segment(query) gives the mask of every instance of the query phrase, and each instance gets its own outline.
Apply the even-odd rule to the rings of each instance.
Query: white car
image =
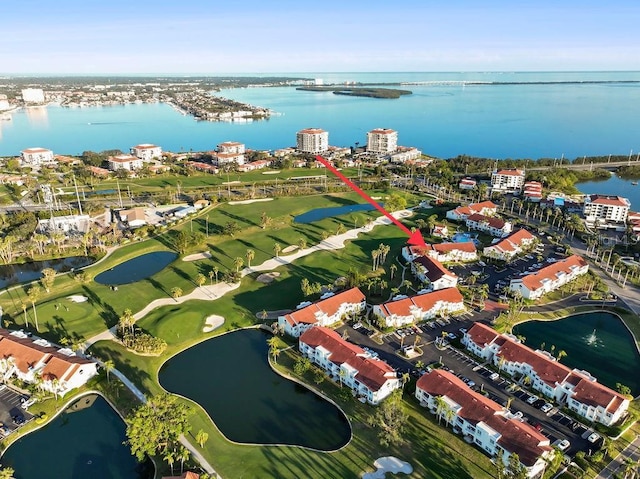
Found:
[[[590,435],[589,435],[587,439],[590,443],[594,444],[595,443],[600,439],[600,435],[599,434],[594,432]]]
[[[564,452],[565,451],[570,447],[570,441],[566,439],[564,439],[560,441],[557,441],[556,446],[559,450]]]
[[[499,374],[497,373],[493,373],[488,377],[493,381],[494,381],[498,380],[499,376]]]
[[[540,399],[536,396],[531,396],[525,401],[529,404],[532,405],[537,401]]]
[[[546,414],[546,413],[550,412],[553,408],[553,405],[549,403],[546,403],[540,408],[542,412]]]

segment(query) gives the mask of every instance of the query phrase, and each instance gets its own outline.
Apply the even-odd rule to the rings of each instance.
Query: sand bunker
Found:
[[[280,276],[280,272],[271,272],[267,273],[264,273],[259,275],[256,279],[259,282],[266,284],[273,282],[276,278]]]
[[[275,170],[277,171],[270,171],[262,172],[263,175],[269,175],[276,174],[280,173],[280,170]]]
[[[212,257],[211,253],[208,251],[204,251],[206,252],[202,252],[189,255],[184,257],[182,261],[187,261],[187,262],[200,260],[204,259],[208,259]]]
[[[217,315],[211,315],[206,318],[204,327],[203,328],[203,332],[207,333],[212,331],[221,326],[225,322],[224,317]]]
[[[221,183],[224,185],[227,185],[238,184],[242,182],[238,180],[233,180],[235,181],[229,181]]]
[[[291,245],[286,247],[282,250],[282,253],[289,253],[297,250],[298,248],[299,250],[299,246],[295,245]]]
[[[374,472],[363,474],[362,479],[385,479],[387,471],[389,473],[396,474],[401,472],[405,474],[409,474],[413,472],[413,468],[409,463],[392,456],[385,457],[382,457],[375,461],[374,466],[378,469]]]
[[[74,295],[67,297],[67,299],[75,303],[80,303],[88,301],[88,297],[80,295]]]
[[[230,205],[241,205],[254,203],[261,202],[266,202],[271,201],[274,199],[272,198],[264,198],[262,199],[243,200],[241,201],[231,201],[227,203]]]

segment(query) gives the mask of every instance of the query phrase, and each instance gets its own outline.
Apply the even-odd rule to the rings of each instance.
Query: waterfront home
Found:
[[[53,165],[57,163],[52,150],[38,147],[30,148],[21,151],[20,166],[25,167],[38,167],[42,165]]]
[[[328,150],[329,145],[328,140],[329,134],[327,131],[317,128],[307,128],[297,132],[296,137],[296,147],[298,152],[313,154],[320,154]]]
[[[108,170],[115,171],[123,169],[129,171],[133,171],[139,169],[143,167],[143,160],[131,155],[116,155],[108,158]]]
[[[449,314],[463,312],[465,309],[462,295],[457,288],[447,288],[435,291],[377,305],[373,306],[373,313],[378,319],[382,327],[399,327],[434,318],[438,316],[444,316]]]
[[[134,156],[146,162],[150,162],[154,159],[160,160],[162,156],[162,148],[158,146],[151,144],[140,144],[135,146],[130,149],[130,153]]]
[[[294,337],[298,337],[306,330],[314,326],[329,326],[341,321],[346,317],[357,314],[365,309],[366,305],[366,297],[359,288],[352,288],[332,295],[315,303],[310,304],[290,313],[278,317],[278,325],[280,330]]]
[[[0,372],[3,382],[13,377],[28,383],[39,383],[41,388],[61,396],[71,390],[82,386],[91,378],[97,374],[97,363],[78,356],[69,349],[60,349],[41,339],[34,339],[29,337],[22,331],[10,331],[0,328]]]
[[[630,201],[626,198],[618,196],[596,195],[587,195],[584,202],[583,213],[585,221],[588,225],[600,227],[615,227],[616,224],[623,225],[625,224],[630,207]]]
[[[299,339],[299,349],[302,355],[325,371],[332,380],[350,388],[357,397],[375,405],[391,394],[395,390],[401,388],[401,381],[393,368],[385,362],[373,357],[360,347],[345,340],[336,331],[322,327],[313,327],[302,334]]]
[[[507,192],[513,193],[521,190],[524,185],[525,179],[525,171],[518,169],[504,169],[500,170],[494,170],[491,177],[491,183],[492,191]]]
[[[477,182],[475,179],[471,178],[463,178],[459,183],[459,189],[464,190],[473,190],[476,186]]]
[[[544,267],[537,271],[520,278],[515,278],[510,281],[509,289],[513,292],[519,292],[523,298],[535,300],[548,293],[555,290],[572,281],[579,276],[587,273],[589,268],[588,263],[581,257],[577,255],[573,255]]]
[[[481,215],[483,214],[474,213],[466,218],[465,224],[469,229],[481,231],[489,234],[493,236],[502,238],[508,236],[511,232],[513,228],[512,223],[496,217]]]
[[[551,354],[545,351],[535,350],[524,345],[513,335],[501,334],[481,323],[476,323],[463,335],[462,343],[469,351],[489,362],[508,374],[526,378],[531,388],[567,407],[574,412],[590,421],[599,422],[608,426],[615,424],[622,418],[629,405],[629,400],[615,391],[598,383],[595,377],[583,370],[571,369],[557,361]]]
[[[549,439],[527,423],[522,421],[497,403],[472,390],[460,379],[451,373],[443,370],[436,369],[418,378],[415,395],[422,407],[428,407],[431,413],[441,417],[455,432],[463,435],[467,441],[475,444],[496,460],[502,460],[507,467],[511,453],[517,455],[529,478],[538,477],[546,468],[546,459],[553,454]]]
[[[419,280],[428,285],[428,288],[433,291],[441,289],[456,287],[458,279],[457,275],[444,267],[438,260],[425,256],[419,256],[410,262],[412,272]]]
[[[486,216],[492,216],[497,214],[497,205],[490,201],[485,201],[478,203],[465,206],[460,206],[452,210],[447,211],[446,215],[447,219],[458,221],[465,221],[470,216],[474,214],[480,214]]]
[[[536,237],[531,233],[524,229],[518,229],[507,237],[494,243],[483,250],[483,255],[490,258],[505,261],[509,261],[517,255],[522,253],[536,242]]]
[[[454,243],[446,242],[437,244],[428,244],[424,247],[407,246],[403,248],[402,253],[403,257],[408,261],[412,261],[419,256],[427,256],[442,262],[450,262],[463,261],[461,262],[476,261],[478,258],[475,243],[471,242],[466,242]]]

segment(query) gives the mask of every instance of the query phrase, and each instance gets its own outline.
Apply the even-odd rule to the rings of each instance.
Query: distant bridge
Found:
[[[526,171],[534,171],[547,170],[551,168],[562,168],[572,170],[592,170],[597,168],[614,170],[622,166],[640,166],[640,159],[636,158],[635,160],[629,160],[605,162],[590,162],[586,161],[569,164],[561,164],[549,166],[537,166],[526,168]]]

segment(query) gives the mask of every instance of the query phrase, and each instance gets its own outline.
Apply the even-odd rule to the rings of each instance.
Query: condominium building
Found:
[[[217,145],[217,152],[213,153],[213,158],[217,166],[222,166],[234,163],[238,165],[243,165],[245,162],[245,146],[243,143],[228,141],[230,142],[224,142]]]
[[[523,277],[512,279],[509,286],[511,291],[520,293],[523,298],[535,300],[548,293],[555,290],[577,278],[579,276],[587,273],[589,268],[588,263],[581,257],[577,255],[573,255],[569,257],[551,264]]]
[[[388,154],[394,152],[397,148],[397,143],[398,135],[397,131],[389,129],[382,129],[375,129],[367,133],[367,152],[378,154]]]
[[[122,169],[129,171],[133,171],[139,169],[143,167],[143,160],[134,156],[130,155],[116,155],[108,158],[108,169],[112,171],[116,171]]]
[[[494,259],[505,261],[508,261],[517,255],[523,253],[526,249],[530,247],[535,243],[536,239],[535,235],[524,229],[518,229],[507,237],[494,243],[491,245],[484,248],[483,252],[484,256]]]
[[[444,267],[438,260],[425,256],[419,256],[411,261],[411,269],[413,274],[422,282],[427,284],[429,289],[433,291],[448,288],[456,288],[458,280],[457,275]]]
[[[524,183],[523,194],[524,199],[533,202],[540,202],[542,198],[542,183],[535,181],[529,181]]]
[[[471,204],[467,206],[460,206],[452,210],[447,211],[446,216],[449,219],[457,221],[463,221],[473,214],[480,214],[486,216],[492,216],[497,214],[497,205],[490,201],[484,201],[479,203]]]
[[[495,237],[503,238],[509,235],[513,228],[512,223],[496,217],[487,216],[475,213],[466,218],[465,224],[469,229],[481,231],[489,234]]]
[[[21,91],[23,102],[29,104],[41,104],[45,102],[45,98],[43,90],[38,88],[26,88]]]
[[[448,288],[439,290],[373,306],[373,313],[379,320],[383,327],[400,327],[406,325],[431,319],[436,317],[465,311],[462,295],[457,288]]]
[[[444,417],[446,424],[456,432],[462,434],[466,439],[479,447],[496,460],[501,460],[507,466],[511,453],[517,455],[529,478],[539,477],[546,468],[546,459],[551,455],[553,450],[548,439],[533,427],[510,413],[509,411],[483,395],[472,390],[460,379],[448,371],[436,369],[418,378],[415,395],[422,407],[428,407],[432,414]]]
[[[297,151],[304,153],[315,154],[319,154],[328,150],[329,144],[328,140],[329,134],[327,131],[317,128],[308,128],[297,132]]]
[[[160,159],[162,156],[162,148],[158,146],[151,144],[142,144],[134,146],[130,150],[131,154],[136,157],[146,162],[148,162],[154,159]]]
[[[281,330],[294,337],[298,337],[305,331],[314,326],[329,326],[339,322],[350,315],[356,314],[364,310],[366,306],[366,296],[357,288],[353,288],[330,296],[315,303],[309,304],[293,312],[283,315],[278,318],[278,325]]]
[[[0,328],[0,374],[3,383],[13,376],[27,383],[40,382],[41,388],[57,395],[63,396],[70,390],[80,387],[97,374],[97,363],[78,356],[69,349],[59,349],[43,339],[34,339],[29,337],[22,331],[10,331]]]
[[[389,156],[389,160],[393,163],[406,163],[411,162],[415,160],[419,160],[422,155],[422,151],[414,147],[410,147],[398,146],[395,152],[392,152]],[[425,160],[426,164],[421,166],[425,166],[433,160]]]
[[[481,323],[476,323],[463,335],[462,342],[472,353],[492,363],[506,373],[529,378],[530,386],[544,395],[567,407],[584,418],[610,426],[619,421],[624,415],[629,405],[629,400],[615,391],[598,383],[595,377],[583,370],[571,369],[557,361],[550,353],[530,348],[522,344],[519,339],[511,335],[501,334]]]
[[[459,183],[459,189],[464,190],[472,190],[476,187],[477,183],[476,179],[470,178],[463,178]]]
[[[626,198],[618,196],[594,195],[589,195],[585,197],[583,213],[587,222],[593,224],[598,221],[601,225],[608,223],[625,223],[630,207],[630,201]]]
[[[302,334],[299,339],[299,349],[302,354],[325,371],[332,380],[352,389],[357,397],[375,405],[391,394],[395,390],[401,388],[401,381],[393,368],[383,361],[372,357],[360,347],[346,341],[335,331],[322,327],[313,327]]]
[[[245,144],[238,142],[229,141],[227,142],[223,142],[217,145],[217,151],[220,153],[225,153],[244,154],[246,150]]]
[[[37,167],[41,165],[49,165],[57,163],[54,156],[53,151],[48,149],[37,147],[34,148],[29,148],[21,151],[21,157],[20,162],[21,166]]]
[[[419,256],[427,256],[440,262],[463,262],[476,261],[478,258],[476,246],[472,241],[468,242],[448,242],[436,244],[427,244],[426,248],[411,246],[407,246],[403,248],[402,253],[403,257],[408,261],[412,261]]]
[[[491,177],[491,185],[493,190],[507,192],[518,192],[523,188],[525,180],[525,171],[518,169],[503,169],[501,170],[494,170]]]

